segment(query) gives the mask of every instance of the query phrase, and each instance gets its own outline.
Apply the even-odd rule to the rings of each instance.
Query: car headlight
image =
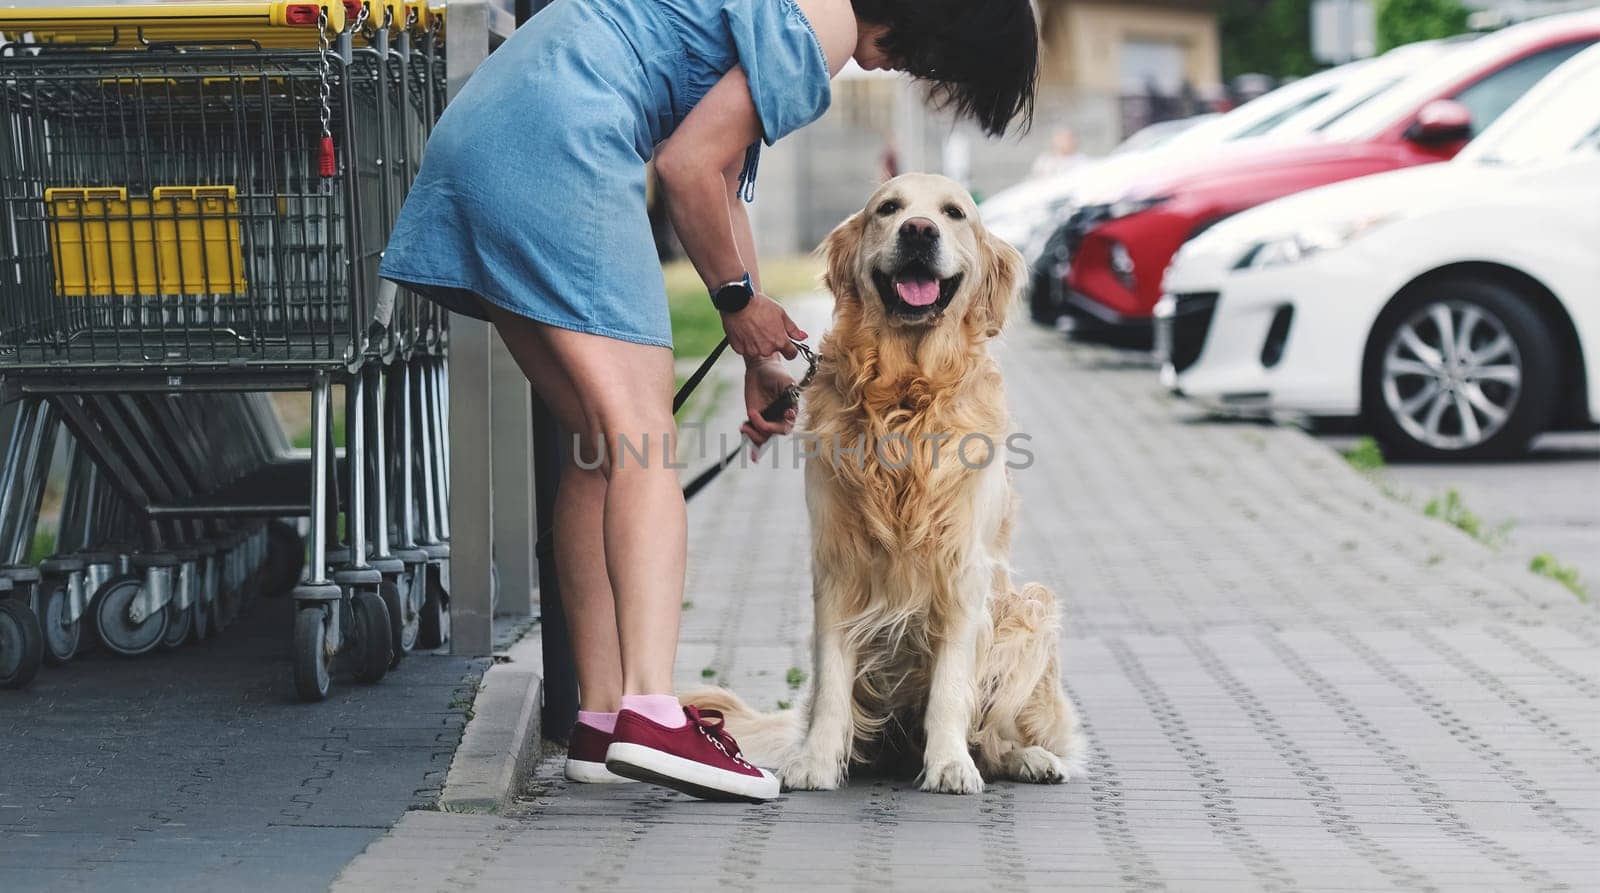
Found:
[[[1323,223],[1308,225],[1290,234],[1257,241],[1250,246],[1233,266],[1234,270],[1263,269],[1293,264],[1319,253],[1340,248],[1393,219],[1393,215],[1375,215],[1331,224]]]

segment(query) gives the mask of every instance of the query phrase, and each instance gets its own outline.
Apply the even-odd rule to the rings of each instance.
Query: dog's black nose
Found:
[[[939,234],[938,226],[931,220],[925,217],[917,217],[908,219],[902,223],[899,232],[900,237],[903,241],[915,243],[929,244],[937,241]]]

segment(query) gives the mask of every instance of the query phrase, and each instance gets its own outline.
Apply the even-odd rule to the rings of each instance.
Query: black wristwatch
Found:
[[[750,276],[747,272],[742,279],[724,284],[713,291],[711,296],[713,304],[719,311],[730,314],[739,312],[747,306],[754,296],[754,290]]]

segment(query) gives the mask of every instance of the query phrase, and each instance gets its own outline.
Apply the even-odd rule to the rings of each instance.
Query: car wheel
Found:
[[[1053,327],[1062,313],[1052,278],[1047,272],[1036,267],[1032,274],[1029,289],[1029,300],[1030,316],[1036,323]]]
[[[1377,435],[1392,457],[1431,460],[1500,458],[1521,453],[1551,418],[1558,369],[1556,344],[1548,327],[1524,297],[1502,284],[1483,280],[1451,279],[1428,284],[1390,306],[1380,317],[1373,330],[1365,365],[1364,408]]]

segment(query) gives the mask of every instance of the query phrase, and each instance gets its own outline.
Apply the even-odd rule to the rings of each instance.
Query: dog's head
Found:
[[[827,285],[840,302],[860,302],[860,325],[879,330],[900,330],[916,335],[946,325],[970,327],[983,336],[992,336],[1000,331],[1025,273],[1023,261],[1016,249],[985,231],[969,193],[953,180],[932,174],[906,174],[884,183],[863,208],[835,229],[822,246],[827,258]]]

